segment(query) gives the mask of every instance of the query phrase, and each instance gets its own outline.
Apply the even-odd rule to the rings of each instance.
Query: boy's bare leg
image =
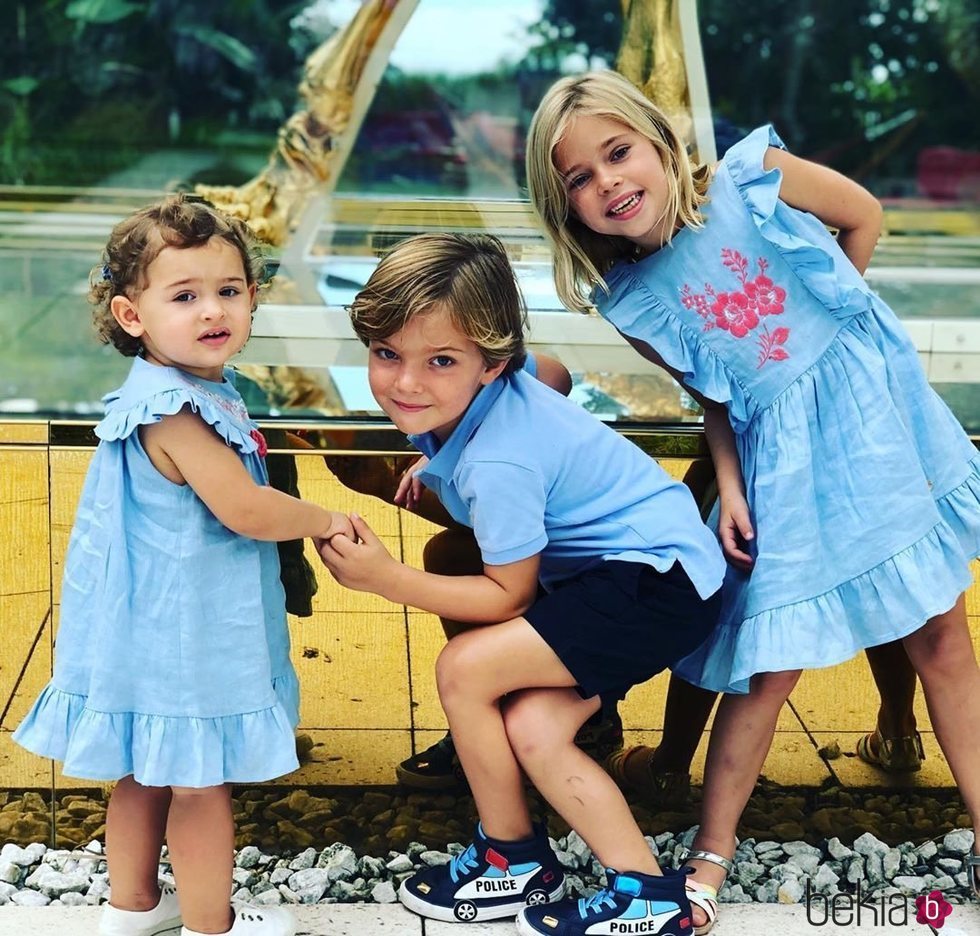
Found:
[[[474,629],[460,634],[450,641],[442,651],[436,665],[437,685],[459,758],[467,778],[486,834],[499,840],[513,841],[529,838],[533,830],[523,786],[521,768],[511,748],[500,708],[500,701],[506,694],[531,687],[574,687],[576,680],[526,619],[518,618],[505,623]]]
[[[141,785],[130,775],[119,781],[111,794],[107,811],[106,830],[107,857],[111,887],[111,905],[119,909],[131,911],[146,911],[155,908],[160,900],[158,869],[171,798],[170,787],[150,787]]]
[[[576,733],[583,723],[599,709],[599,698],[583,699],[573,688],[524,690],[508,696],[503,705],[504,722],[510,745],[518,761],[535,786],[553,808],[581,835],[604,866],[623,871],[660,874],[660,869],[620,790],[609,775],[574,743]]]
[[[230,785],[202,788],[174,788],[167,831],[167,838],[184,924],[188,929],[201,933],[215,934],[226,933],[232,925],[231,894],[233,862],[234,836]]]

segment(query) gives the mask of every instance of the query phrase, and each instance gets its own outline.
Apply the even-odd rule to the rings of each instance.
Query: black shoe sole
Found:
[[[427,776],[411,772],[400,764],[395,767],[396,777],[399,783],[407,787],[423,790],[445,790],[468,787],[464,780],[460,779],[454,774],[447,774]]]

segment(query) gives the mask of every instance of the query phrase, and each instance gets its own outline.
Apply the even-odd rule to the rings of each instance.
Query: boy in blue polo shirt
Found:
[[[573,743],[578,728],[601,708],[615,705],[630,689],[693,651],[707,638],[717,619],[725,563],[714,536],[703,524],[689,490],[616,432],[523,371],[526,313],[503,246],[494,237],[432,234],[405,240],[383,259],[349,310],[355,331],[369,348],[369,378],[373,394],[389,417],[429,459],[418,475],[458,521],[472,527],[484,561],[483,575],[441,576],[406,566],[393,558],[361,518],[352,517],[358,543],[342,536],[318,545],[324,562],[340,583],[444,616],[489,625],[458,634],[444,648],[435,667],[439,694],[480,818],[473,844],[447,865],[422,871],[401,884],[400,900],[413,911],[436,920],[469,922],[517,915],[520,933],[579,936],[597,924],[629,926],[629,932],[689,934],[693,931],[683,872],[661,871],[615,782]],[[533,826],[523,788],[522,770],[608,869],[609,886],[588,900],[563,900],[564,878],[543,829]]]

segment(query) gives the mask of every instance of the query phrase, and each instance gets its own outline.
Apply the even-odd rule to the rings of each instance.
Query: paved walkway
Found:
[[[507,921],[481,924],[452,924],[424,921],[397,905],[336,904],[298,908],[298,936],[509,936],[515,932],[513,924]],[[916,923],[912,914],[904,921],[900,912],[890,921],[872,917],[863,911],[860,921],[835,925],[831,920],[820,926],[821,918],[808,923],[804,906],[756,905],[726,905],[711,936],[841,936],[866,932],[871,936],[930,936],[930,928]],[[8,905],[0,908],[0,936],[96,936],[99,912],[98,908],[21,908]],[[980,906],[957,905],[938,932],[940,936],[980,936]]]

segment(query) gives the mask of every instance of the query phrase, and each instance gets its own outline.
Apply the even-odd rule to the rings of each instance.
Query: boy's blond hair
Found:
[[[181,249],[206,245],[213,238],[222,239],[237,250],[242,260],[247,286],[257,284],[264,274],[264,262],[260,243],[243,221],[230,217],[199,197],[176,193],[135,212],[113,228],[103,254],[103,263],[91,271],[88,298],[93,307],[93,323],[101,343],[111,344],[125,356],[139,356],[143,342],[124,331],[112,314],[111,303],[115,296],[123,295],[134,301],[147,286],[147,269],[165,247],[175,247]]]
[[[593,307],[589,297],[595,287],[606,288],[602,278],[616,260],[634,255],[635,247],[628,239],[595,233],[572,214],[565,184],[555,164],[555,151],[576,116],[596,116],[616,120],[650,140],[659,153],[664,166],[668,186],[665,230],[672,232],[679,223],[695,228],[704,224],[699,208],[705,201],[710,172],[706,166],[693,169],[684,144],[665,115],[628,80],[614,71],[597,71],[560,79],[547,91],[537,109],[529,129],[526,153],[526,169],[531,202],[552,244],[554,276],[558,296],[567,308],[585,313]]]
[[[416,235],[399,243],[381,260],[349,309],[353,330],[366,345],[373,340],[384,340],[402,329],[413,317],[444,309],[454,326],[478,346],[487,366],[508,360],[504,373],[520,369],[526,357],[524,337],[527,322],[525,305],[504,247],[498,239],[489,235],[465,235],[450,233]]]

